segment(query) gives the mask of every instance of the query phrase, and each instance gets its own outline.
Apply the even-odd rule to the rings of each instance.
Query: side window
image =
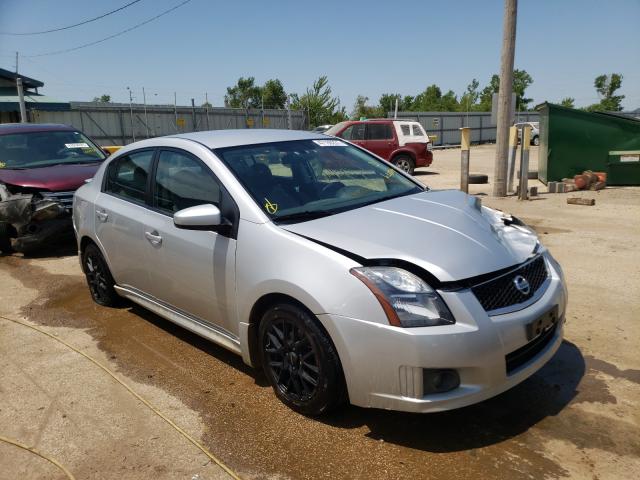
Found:
[[[410,125],[405,124],[401,124],[401,127],[402,135],[407,136],[408,136],[411,134],[410,129]]]
[[[371,123],[367,125],[368,134],[367,137],[371,140],[376,140],[393,139],[393,134],[391,129],[391,125],[387,124],[381,124]]]
[[[422,136],[424,135],[420,126],[418,125],[412,125],[413,133],[414,136]]]
[[[220,186],[207,167],[190,155],[174,151],[161,151],[158,161],[155,178],[154,201],[154,206],[171,214],[185,208],[208,203],[220,206],[221,191]]]
[[[345,139],[350,140],[365,140],[365,124],[353,124],[346,129],[340,136]]]
[[[107,173],[107,178],[105,186],[105,192],[111,193],[120,196],[144,202],[146,198],[146,194],[147,180],[150,172],[154,151],[150,150],[136,153],[133,153],[115,160],[109,165]]]

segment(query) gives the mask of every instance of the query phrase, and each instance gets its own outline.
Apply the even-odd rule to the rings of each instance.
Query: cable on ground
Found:
[[[136,398],[149,408],[150,410],[161,418],[197,448],[235,480],[243,480],[234,471],[215,456],[205,447],[188,433],[166,416],[125,382],[118,378],[114,372],[97,360],[54,335],[42,329],[27,323],[1,315],[0,318],[34,330],[51,338],[84,357],[90,361],[105,372],[132,394]],[[53,463],[65,471],[71,480],[75,479],[64,467],[54,460],[46,457],[32,449],[16,442],[0,437],[1,441],[2,440],[30,451]]]

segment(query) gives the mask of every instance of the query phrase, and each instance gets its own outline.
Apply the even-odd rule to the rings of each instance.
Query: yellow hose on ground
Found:
[[[75,478],[71,472],[56,460],[38,451],[31,447],[22,444],[14,440],[1,436],[0,437],[0,441],[10,444],[30,452],[44,459],[53,464],[65,473],[69,480],[75,480]]]
[[[182,435],[186,439],[200,450],[210,459],[221,468],[235,480],[242,480],[239,476],[219,459],[210,452],[194,438],[162,413],[148,401],[136,392],[127,384],[116,376],[111,370],[95,359],[52,334],[42,329],[24,322],[1,315],[0,318],[32,329],[53,339],[75,352],[86,358],[105,372],[126,389],[135,397]],[[60,464],[54,460],[45,456],[30,448],[11,440],[0,437],[1,440],[32,452],[51,462],[63,470],[70,479],[75,480],[71,473]]]

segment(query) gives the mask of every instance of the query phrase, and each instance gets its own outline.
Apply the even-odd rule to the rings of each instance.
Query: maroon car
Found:
[[[328,129],[325,133],[331,135],[342,138],[362,147],[397,166],[409,174],[413,174],[414,169],[418,167],[426,167],[431,165],[433,158],[430,139],[419,122],[414,121],[387,119],[373,119],[360,121],[348,121],[342,122]]]
[[[12,250],[27,251],[71,232],[71,208],[75,190],[93,176],[106,155],[93,141],[71,126],[54,124],[1,124],[0,129],[0,251],[6,253]]]

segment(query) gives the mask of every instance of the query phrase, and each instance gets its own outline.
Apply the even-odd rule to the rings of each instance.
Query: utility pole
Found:
[[[145,122],[146,130],[147,134],[147,138],[150,138],[150,134],[149,127],[147,112],[146,97],[145,89],[146,88],[142,87],[143,97],[144,110]]]
[[[22,78],[18,77],[16,80],[18,94],[19,98],[20,118],[20,123],[28,123],[26,111],[26,107],[24,97]]]
[[[197,120],[195,106],[195,102],[194,98],[191,99],[192,113],[192,117],[193,131],[197,131]]]
[[[174,111],[175,123],[176,133],[178,130],[178,122],[177,103],[177,94],[178,93],[174,92]]]
[[[19,53],[20,52],[16,51],[15,69],[15,73],[18,74],[19,68]]]
[[[503,39],[501,57],[500,84],[498,95],[496,142],[496,152],[494,172],[493,196],[506,197],[507,189],[508,152],[509,128],[511,121],[511,109],[513,82],[513,74],[515,47],[517,9],[517,0],[504,0]]]
[[[131,125],[132,141],[135,142],[136,140],[134,128],[134,122],[133,111],[132,102],[133,98],[132,97],[132,92],[131,90],[128,86],[127,88],[129,92],[130,102],[130,121]]]
[[[208,94],[209,93],[205,92],[205,104],[206,120],[207,130],[210,130],[209,113],[209,107]]]

